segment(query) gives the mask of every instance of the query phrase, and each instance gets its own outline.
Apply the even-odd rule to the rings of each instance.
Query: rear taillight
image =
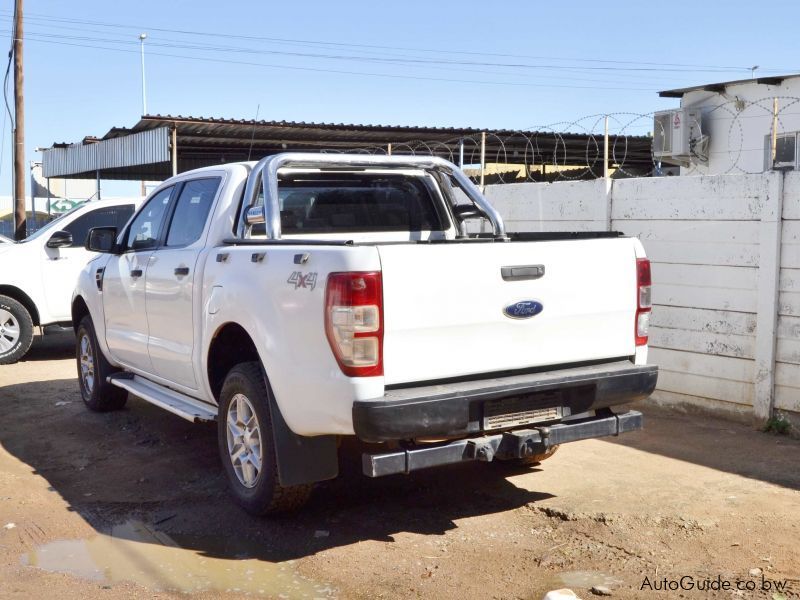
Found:
[[[637,307],[635,325],[635,342],[636,346],[642,346],[648,344],[649,324],[650,314],[652,306],[651,297],[651,274],[650,261],[645,258],[640,258],[636,260],[637,274]]]
[[[380,272],[339,272],[328,275],[326,290],[325,321],[327,338],[342,372],[350,377],[383,375],[382,352],[383,337],[382,292],[382,278]]]

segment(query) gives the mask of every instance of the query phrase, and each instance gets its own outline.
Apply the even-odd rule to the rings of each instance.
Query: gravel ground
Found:
[[[320,485],[302,513],[277,519],[253,519],[230,503],[216,453],[214,428],[192,425],[132,397],[124,411],[94,415],[84,409],[77,391],[71,335],[57,335],[38,343],[23,363],[0,367],[0,398],[6,418],[0,424],[0,598],[119,598],[218,597],[331,598],[542,598],[548,590],[569,587],[581,598],[592,598],[591,586],[607,587],[615,598],[790,598],[800,594],[800,441],[758,432],[741,424],[669,412],[645,405],[646,429],[614,440],[591,440],[566,445],[538,468],[516,470],[497,464],[470,464],[371,481],[358,473],[358,454],[344,447],[340,479]],[[657,591],[682,579],[687,590]],[[789,586],[776,596],[775,583]]]

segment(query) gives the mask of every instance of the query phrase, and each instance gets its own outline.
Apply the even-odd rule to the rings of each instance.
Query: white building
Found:
[[[677,160],[664,157],[662,162],[682,165],[681,174],[759,173],[774,168],[796,170],[800,169],[798,150],[800,146],[800,74],[771,77],[762,77],[662,91],[660,97],[680,98],[680,108],[692,112],[691,122],[695,121],[694,113],[699,112],[701,137],[695,128],[690,135],[688,156]],[[658,150],[659,130],[663,131],[664,123],[675,123],[676,129],[681,120],[672,114],[672,121],[656,121],[654,132],[654,152]],[[773,126],[775,130],[775,159],[773,165]],[[690,112],[682,112],[682,116],[688,116]]]

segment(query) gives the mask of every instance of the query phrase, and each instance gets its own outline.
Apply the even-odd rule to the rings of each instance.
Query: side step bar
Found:
[[[633,410],[616,415],[606,408],[595,416],[536,428],[508,431],[503,433],[453,441],[445,444],[424,446],[380,454],[362,454],[362,465],[364,476],[375,477],[402,473],[464,461],[486,461],[519,458],[545,452],[548,448],[562,443],[615,435],[641,429],[643,421],[642,413]]]
[[[119,373],[107,377],[108,382],[174,414],[179,416],[191,422],[200,422],[215,421],[217,417],[217,408],[201,401],[157,384],[141,377],[127,373]]]

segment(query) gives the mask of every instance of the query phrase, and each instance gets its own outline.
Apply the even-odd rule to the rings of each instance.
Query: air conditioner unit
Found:
[[[797,137],[795,133],[789,134],[780,134],[776,136],[775,156],[772,162],[772,169],[779,170],[793,170],[796,166],[796,139]],[[768,136],[767,141],[769,150],[771,151],[771,136]]]
[[[701,131],[702,117],[699,109],[677,109],[673,110],[656,112],[654,116],[653,143],[653,155],[656,160],[667,163],[687,166],[692,163],[707,163],[707,156],[708,136],[704,136]]]

